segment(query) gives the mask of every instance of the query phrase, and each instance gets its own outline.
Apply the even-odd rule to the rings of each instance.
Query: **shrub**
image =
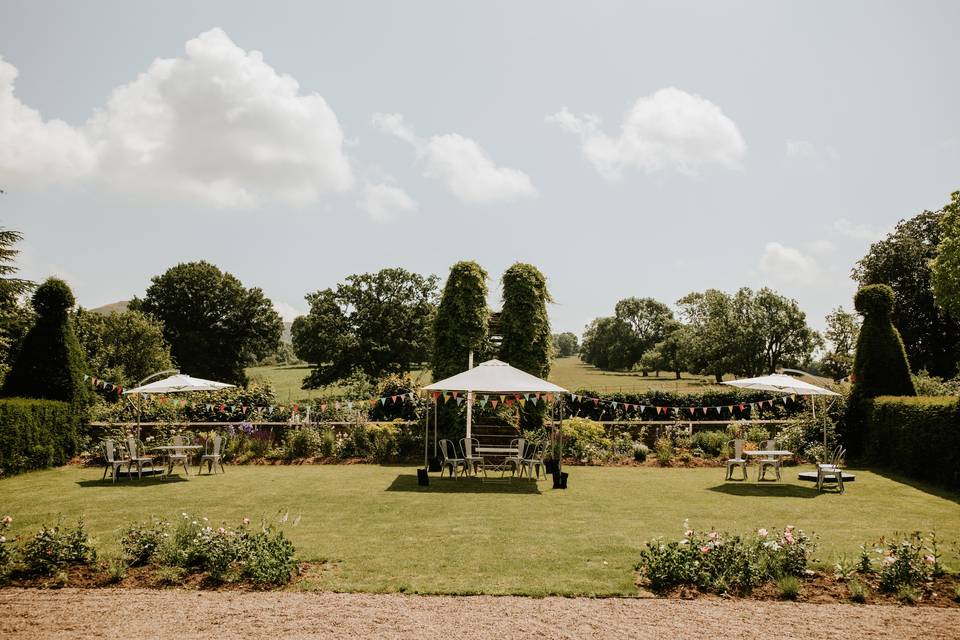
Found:
[[[921,598],[921,594],[917,588],[909,585],[902,585],[897,590],[897,598],[902,602],[908,604],[916,604]]]
[[[57,278],[50,278],[35,289],[31,302],[37,316],[36,322],[26,335],[10,371],[4,380],[3,395],[56,400],[73,403],[85,404],[91,395],[83,378],[86,367],[84,354],[75,333],[68,312],[76,301],[67,283]]]
[[[792,451],[797,458],[808,461],[824,461],[824,450],[823,443],[824,425],[826,425],[827,441],[827,451],[831,451],[836,445],[836,427],[832,417],[822,411],[815,420],[810,412],[803,412],[792,417],[788,423],[783,426],[777,436],[781,448]]]
[[[124,558],[119,556],[111,556],[105,559],[104,564],[107,574],[109,583],[113,584],[121,582],[126,577],[127,571],[129,566]]]
[[[923,538],[919,532],[915,532],[909,535],[897,536],[888,540],[882,549],[883,555],[879,572],[879,585],[882,590],[888,592],[899,592],[904,588],[913,588],[932,577],[937,562],[935,556],[929,553]]]
[[[669,465],[672,460],[674,452],[671,440],[668,436],[663,435],[656,440],[654,449],[658,463],[663,466]]]
[[[239,554],[242,576],[257,584],[266,585],[281,585],[290,581],[291,573],[296,566],[294,558],[295,549],[291,542],[282,533],[267,526],[258,531],[241,537]]]
[[[42,526],[36,535],[26,542],[22,550],[23,563],[28,574],[51,575],[65,566],[77,564],[88,564],[96,559],[95,551],[84,528],[83,522],[81,519],[74,528],[63,527],[61,521],[53,527]]]
[[[5,515],[0,522],[0,585],[4,584],[11,570],[13,562],[14,555],[11,550],[12,546],[12,541],[8,541],[7,536],[12,525],[13,519],[10,515]]]
[[[635,461],[640,463],[645,462],[650,452],[649,448],[641,442],[635,441],[633,444],[633,456]]]
[[[847,586],[849,597],[851,601],[859,603],[865,603],[869,594],[869,587],[858,579],[852,579],[848,581]]]
[[[565,448],[568,454],[578,461],[587,463],[597,459],[604,458],[611,445],[611,441],[606,436],[603,425],[598,422],[585,418],[571,418],[562,422],[562,430],[565,441]]]
[[[169,537],[169,523],[157,520],[147,523],[135,523],[122,530],[120,537],[120,545],[124,558],[129,566],[139,566],[148,564],[161,549]]]
[[[273,433],[268,430],[260,430],[253,432],[250,436],[250,453],[255,458],[260,458],[265,457],[267,453],[273,447]]]
[[[397,442],[397,427],[389,423],[373,423],[368,426],[367,431],[370,442],[368,448],[370,457],[374,462],[381,463],[386,463],[395,460],[399,453]]]
[[[747,430],[744,435],[745,440],[759,446],[767,440],[769,439],[770,435],[769,431],[765,426],[759,425],[752,425]]]
[[[794,600],[798,597],[801,588],[801,584],[798,578],[792,575],[779,576],[775,581],[781,598],[781,599]]]
[[[288,460],[310,458],[315,456],[320,453],[322,446],[322,441],[320,436],[316,429],[308,426],[302,426],[302,427],[291,429],[286,433],[285,444],[285,456]]]
[[[13,398],[15,399],[0,399],[0,475],[10,475],[30,470],[65,464],[80,449],[79,427],[82,416],[69,404],[57,401]]]
[[[695,433],[692,437],[691,444],[694,449],[698,449],[708,456],[715,457],[719,456],[725,449],[728,439],[723,431],[701,431]]]
[[[682,540],[668,542],[658,539],[646,543],[637,567],[654,591],[662,592],[678,586],[694,586],[702,590],[721,593],[729,590],[746,593],[765,580],[777,580],[785,576],[801,576],[806,568],[812,542],[803,532],[788,526],[780,534],[772,535],[763,528],[748,536],[739,536],[715,531],[701,532],[687,529]]]
[[[331,430],[325,430],[322,436],[320,446],[320,451],[322,456],[328,458],[332,457],[335,453],[336,445],[336,438],[334,434]]]
[[[903,473],[915,479],[933,482],[952,489],[960,488],[960,428],[960,399],[949,397],[881,397],[868,402],[864,431],[865,453],[873,464]]]

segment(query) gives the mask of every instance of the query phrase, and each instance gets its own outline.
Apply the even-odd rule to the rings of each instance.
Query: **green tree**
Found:
[[[179,264],[153,279],[144,298],[131,300],[130,309],[151,315],[162,323],[164,337],[170,345],[172,355],[180,369],[189,375],[240,384],[247,382],[244,369],[277,349],[283,329],[282,319],[259,288],[246,289],[237,278],[204,261]]]
[[[633,338],[629,345],[624,345],[627,350],[627,357],[630,363],[628,369],[639,363],[644,353],[651,349],[654,345],[665,337],[667,324],[673,319],[673,313],[667,305],[652,298],[642,298],[630,297],[619,301],[615,307],[615,317],[629,326],[631,330]],[[645,376],[647,371],[643,371]]]
[[[522,263],[514,263],[502,276],[503,296],[503,305],[500,318],[502,338],[499,354],[501,359],[517,368],[544,379],[550,374],[551,331],[546,306],[552,299],[547,289],[546,279],[536,267]]]
[[[309,315],[296,318],[291,329],[294,348],[298,357],[315,367],[304,381],[304,388],[317,388],[345,378],[356,370],[372,380],[388,374],[407,373],[413,366],[428,361],[436,303],[437,276],[426,277],[397,268],[367,274],[351,275],[335,289],[326,289],[305,296],[310,308]]]
[[[854,359],[855,348],[860,328],[860,322],[855,313],[845,311],[842,306],[835,309],[826,316],[826,327],[825,337],[830,347],[823,359],[822,364],[823,370],[834,379],[838,380],[847,376],[852,372]]]
[[[737,348],[737,337],[732,330],[735,325],[733,301],[730,295],[715,289],[709,289],[702,293],[693,292],[678,300],[677,304],[681,316],[688,327],[687,335],[690,340],[689,349],[689,365],[694,372],[713,375],[717,383],[721,382],[724,374],[732,369],[731,353],[735,353]]]
[[[580,349],[577,336],[570,331],[552,335],[553,351],[555,357],[569,357],[577,354]]]
[[[464,371],[467,367],[470,350],[474,352],[476,362],[482,361],[489,352],[488,337],[489,311],[486,301],[487,295],[487,274],[478,263],[470,261],[461,261],[452,266],[441,296],[433,326],[433,347],[431,355],[431,365],[434,380],[440,380]]]
[[[671,320],[666,327],[666,336],[643,356],[642,362],[645,367],[658,373],[662,370],[670,371],[674,373],[677,380],[681,379],[682,372],[688,368],[688,357],[689,329],[676,320]]]
[[[891,314],[896,296],[888,285],[867,285],[858,291],[854,300],[855,308],[864,318],[857,341],[852,396],[859,398],[871,398],[883,395],[912,396],[916,394],[903,343],[899,333],[891,321]]]
[[[156,372],[173,368],[169,345],[163,337],[163,326],[158,320],[139,311],[112,312],[105,315],[79,308],[73,315],[73,322],[78,339],[85,353],[86,361],[92,374],[123,386],[128,387]]]
[[[32,282],[15,277],[18,270],[15,261],[20,252],[15,245],[23,238],[19,232],[0,227],[0,384],[15,358],[21,342],[33,321],[33,314],[28,305],[21,303],[20,298],[34,286]]]
[[[944,206],[942,218],[939,225],[941,236],[936,256],[931,265],[933,290],[937,304],[954,318],[960,318],[960,191],[956,191],[951,194],[951,202]]]
[[[29,291],[35,285],[30,281],[14,277],[18,270],[15,261],[20,252],[16,245],[23,238],[21,233],[0,227],[0,306],[14,303],[20,295]]]
[[[761,368],[743,372],[749,375],[773,372],[783,366],[803,366],[811,359],[814,349],[822,343],[820,336],[807,325],[805,315],[795,300],[787,298],[765,287],[757,292],[750,303],[754,309],[754,330],[760,339],[762,354]]]
[[[945,213],[926,211],[908,220],[902,220],[888,237],[872,245],[868,253],[854,267],[852,274],[861,286],[872,284],[888,284],[896,294],[892,319],[902,338],[912,369],[917,371],[925,369],[933,375],[945,378],[955,375],[960,354],[960,320],[936,304],[933,293],[930,263],[935,258],[942,238],[942,227],[940,223]]]
[[[84,404],[88,398],[87,388],[83,381],[86,365],[81,347],[74,332],[69,312],[76,301],[68,285],[60,279],[50,278],[35,289],[31,301],[36,317],[36,321],[25,337],[22,346],[4,382],[3,395],[66,401]]]
[[[630,370],[636,362],[632,352],[635,341],[635,337],[629,325],[625,322],[615,317],[596,318],[585,330],[581,350],[581,358],[587,363],[604,370]]]

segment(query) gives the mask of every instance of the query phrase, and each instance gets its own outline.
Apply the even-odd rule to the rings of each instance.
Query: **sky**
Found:
[[[816,329],[834,306],[852,307],[851,266],[900,219],[941,207],[960,186],[960,85],[957,81],[959,2],[268,2],[47,2],[4,0],[0,12],[0,225],[23,232],[21,274],[27,278],[64,277],[87,308],[143,295],[152,277],[181,262],[205,259],[266,292],[286,320],[307,311],[304,294],[335,285],[348,275],[397,266],[443,277],[458,259],[477,260],[490,274],[491,304],[498,305],[499,279],[510,263],[536,264],[549,280],[553,329],[578,333],[626,296],[653,297],[671,304],[691,291],[768,286],[798,301]]]

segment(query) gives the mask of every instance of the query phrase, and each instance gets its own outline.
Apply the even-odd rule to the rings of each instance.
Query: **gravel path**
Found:
[[[958,638],[960,610],[839,604],[806,604],[771,602],[705,600],[478,597],[428,597],[399,595],[263,592],[205,592],[169,590],[99,589],[65,589],[57,591],[26,589],[0,589],[0,638],[178,638],[280,637],[285,638],[446,638],[458,623],[468,637],[513,638],[691,638],[714,637],[761,638],[858,638]]]

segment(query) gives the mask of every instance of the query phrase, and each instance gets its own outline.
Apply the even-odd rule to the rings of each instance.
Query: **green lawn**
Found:
[[[69,520],[82,515],[101,548],[115,546],[115,530],[124,523],[154,515],[175,519],[183,511],[209,517],[212,522],[268,517],[287,510],[303,519],[288,531],[302,559],[335,561],[335,567],[314,578],[313,586],[336,590],[561,594],[634,594],[632,569],[643,541],[657,535],[679,537],[684,518],[694,527],[740,531],[793,524],[820,537],[819,559],[829,561],[840,552],[855,556],[860,543],[898,531],[935,529],[946,543],[948,565],[960,568],[953,543],[960,539],[960,496],[909,485],[872,472],[860,471],[845,495],[818,494],[811,486],[794,481],[796,469],[786,469],[786,484],[723,483],[723,469],[678,469],[570,467],[570,490],[553,491],[547,482],[502,484],[432,478],[430,488],[417,487],[413,468],[366,465],[320,466],[229,466],[226,475],[192,477],[187,481],[100,482],[101,470],[71,466],[0,480],[0,512],[15,516],[15,533],[26,533],[62,514]]]
[[[703,389],[711,384],[711,377],[684,373],[679,381],[672,373],[662,372],[657,376],[652,373],[645,378],[640,372],[609,372],[600,370],[583,362],[577,357],[554,359],[549,380],[572,391],[579,389],[589,389],[600,392],[615,392],[640,393],[653,390],[670,391],[695,391]],[[251,367],[246,370],[248,377],[253,381],[265,381],[271,384],[280,402],[291,402],[328,395],[336,389],[318,390],[301,390],[302,380],[310,372],[307,364],[288,365]],[[429,371],[415,370],[411,376],[420,384],[425,385],[431,382]]]

